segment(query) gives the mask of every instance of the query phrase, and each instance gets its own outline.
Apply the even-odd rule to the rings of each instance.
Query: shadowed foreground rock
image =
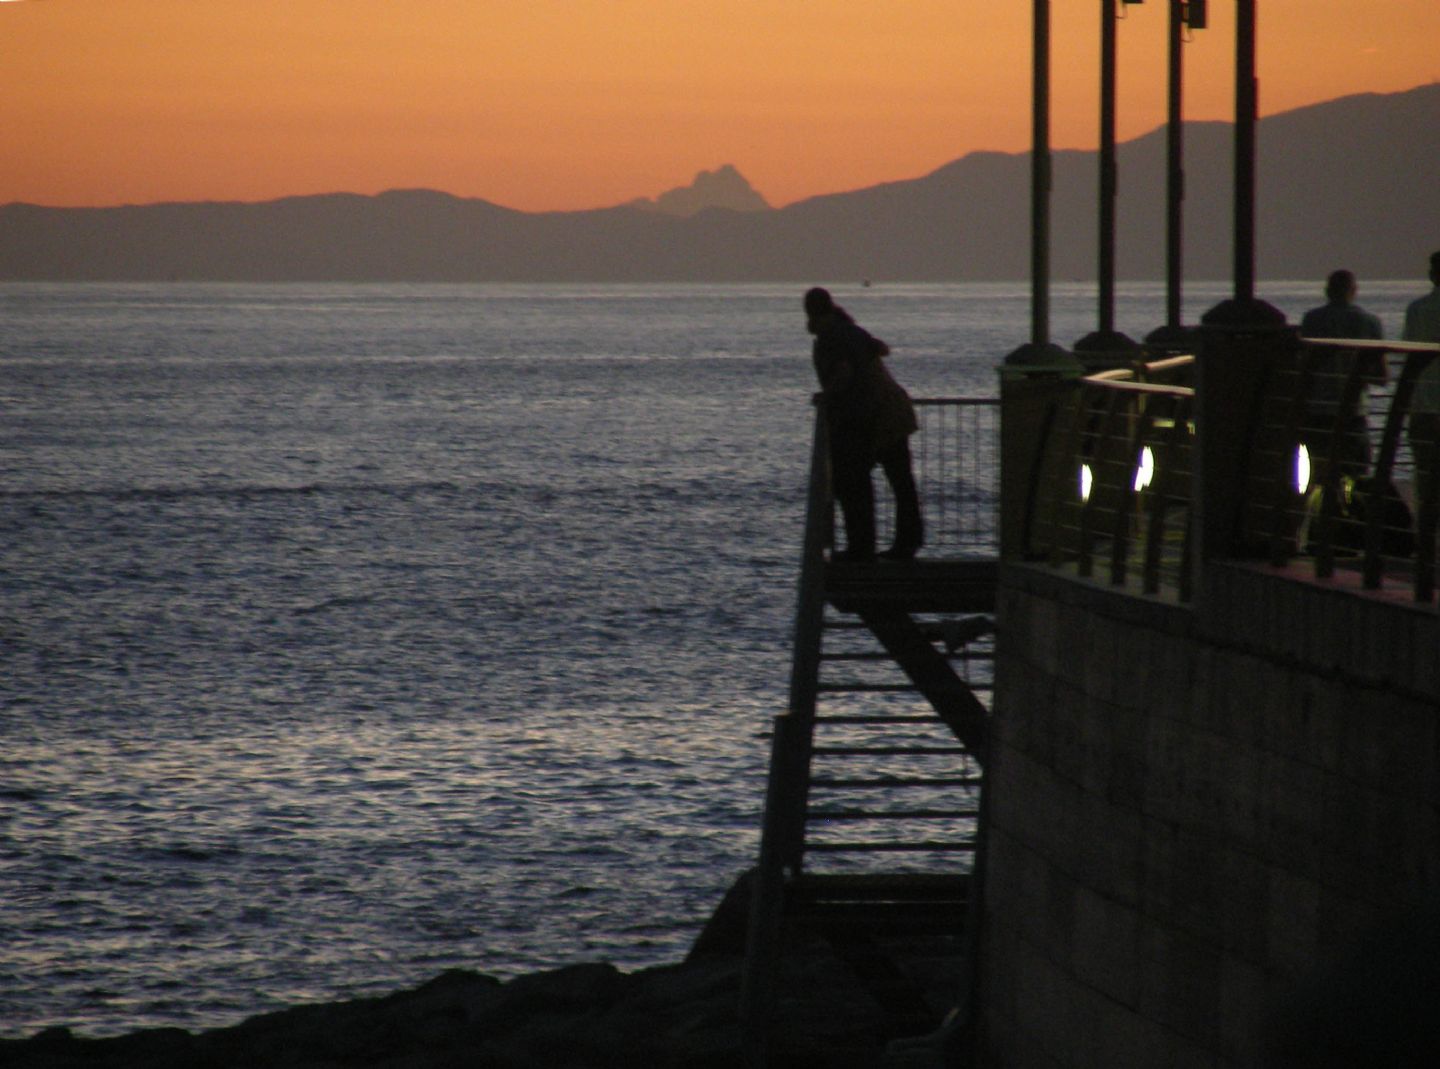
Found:
[[[236,1026],[195,1034],[179,1029],[154,1029],[108,1039],[79,1039],[63,1029],[51,1029],[24,1041],[5,1041],[0,1047],[0,1065],[28,1069],[66,1069],[70,1067],[171,1069],[213,1067],[383,1067],[636,1066],[717,1066],[737,1064],[740,1036],[733,1009],[740,975],[738,960],[717,959],[707,962],[653,969],[627,975],[606,964],[579,965],[502,982],[488,976],[461,970],[449,971],[417,988],[383,997],[295,1008],[252,1018]]]
[[[705,1069],[742,1066],[741,1035],[736,1013],[742,960],[727,954],[626,974],[607,964],[578,965],[503,982],[464,970],[449,971],[414,989],[382,997],[294,1008],[249,1019],[236,1026],[197,1033],[159,1028],[101,1040],[76,1037],[65,1029],[50,1029],[25,1040],[0,1040],[0,1067],[7,1069],[338,1069],[363,1066],[384,1069],[494,1069],[537,1066],[546,1069]],[[785,1000],[770,1063],[776,1067],[874,1067],[884,1060],[885,1038],[877,1018],[847,994],[847,978],[818,961],[808,972],[803,999]]]
[[[176,1028],[153,1029],[105,1039],[82,1038],[61,1027],[21,1040],[0,1040],[0,1069],[440,1069],[728,1069],[745,1065],[738,1008],[750,887],[749,873],[737,879],[700,933],[684,963],[625,973],[605,963],[582,964],[504,981],[467,970],[450,970],[414,989],[385,996],[294,1008],[258,1016],[235,1026],[196,1033]],[[769,1069],[925,1069],[945,1063],[946,1036],[901,1031],[856,972],[823,941],[804,936],[788,946],[771,1014]]]

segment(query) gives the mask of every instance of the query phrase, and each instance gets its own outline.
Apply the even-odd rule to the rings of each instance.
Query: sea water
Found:
[[[291,1004],[383,993],[458,966],[505,976],[591,959],[633,968],[678,960],[729,883],[755,860],[770,718],[784,707],[814,385],[797,286],[6,285],[0,286],[0,1036],[20,1036],[60,1023],[94,1036],[151,1026],[212,1027]],[[1028,285],[835,285],[836,298],[892,347],[891,368],[916,396],[994,396],[997,363],[1030,336]],[[1052,290],[1051,336],[1065,344],[1094,329],[1094,286],[1063,285]],[[1138,337],[1163,320],[1162,285],[1121,286],[1116,325]],[[1412,283],[1369,285],[1361,297],[1395,335]],[[1262,291],[1292,317],[1319,300],[1316,282]],[[1186,295],[1189,321],[1226,294],[1212,285]]]

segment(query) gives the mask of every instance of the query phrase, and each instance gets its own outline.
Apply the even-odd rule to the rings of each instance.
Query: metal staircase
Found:
[[[977,752],[983,733],[985,710],[976,693],[989,690],[989,682],[968,683],[949,662],[951,657],[964,658],[967,676],[988,675],[989,653],[974,651],[970,644],[944,645],[947,624],[966,624],[978,640],[991,632],[990,618],[920,621],[899,610],[860,609],[855,619],[836,612],[831,603],[822,621],[815,711],[810,722],[808,788],[803,812],[805,835],[791,847],[809,855],[937,854],[973,852],[973,833],[957,838],[958,829],[974,820],[980,779]],[[844,828],[857,828],[859,835],[844,835]]]
[[[933,1031],[959,999],[966,912],[975,860],[992,665],[995,560],[965,560],[832,564],[826,558],[832,519],[823,418],[817,421],[795,626],[788,710],[775,719],[759,864],[755,872],[741,1005],[752,1065],[765,1065],[776,998],[804,997],[792,965],[821,953],[844,963],[883,1015],[888,1039]]]

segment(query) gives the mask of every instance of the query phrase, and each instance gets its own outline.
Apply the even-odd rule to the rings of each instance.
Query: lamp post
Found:
[[[1101,0],[1101,82],[1099,176],[1098,325],[1096,330],[1076,342],[1074,351],[1092,357],[1087,363],[1102,364],[1125,361],[1139,348],[1133,340],[1114,329],[1114,310],[1116,203],[1118,188],[1116,157],[1116,104],[1117,0]],[[1122,0],[1128,5],[1143,0]]]
[[[1048,3],[1044,0],[1035,0],[1032,84],[1032,152],[1031,167],[1032,201],[1031,206],[1032,344],[1039,348],[1049,343],[1049,309],[1048,300],[1049,262],[1049,201],[1051,189],[1049,138],[1049,64],[1050,56]]]
[[[1049,0],[1033,0],[1031,208],[1031,340],[1009,354],[1004,362],[1008,366],[1072,367],[1075,363],[1070,353],[1051,342],[1049,334],[1049,204],[1051,185],[1051,162],[1049,140],[1049,111],[1050,25]]]
[[[1233,297],[1208,311],[1202,319],[1202,323],[1233,326],[1285,324],[1285,316],[1272,305],[1255,297],[1255,147],[1258,110],[1258,83],[1256,77],[1256,0],[1237,0],[1234,146]]]
[[[1183,67],[1182,52],[1185,30],[1204,29],[1207,24],[1207,0],[1169,0],[1167,126],[1166,237],[1166,323],[1146,336],[1146,344],[1157,349],[1187,350],[1193,345],[1193,332],[1182,326],[1181,293],[1183,282],[1183,210],[1184,188],[1183,149]]]
[[[1258,83],[1256,75],[1256,0],[1240,0],[1237,5],[1236,56],[1236,103],[1234,171],[1235,196],[1234,217],[1234,299],[1238,302],[1254,301],[1255,181],[1256,124],[1258,115]]]

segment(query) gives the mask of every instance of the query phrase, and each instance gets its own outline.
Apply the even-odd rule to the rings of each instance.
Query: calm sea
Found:
[[[381,993],[459,966],[504,976],[589,959],[636,967],[678,960],[730,881],[754,860],[770,718],[783,707],[813,386],[797,286],[7,285],[0,293],[0,1032],[15,1037],[61,1023],[96,1036],[149,1026],[213,1027],[289,1004]],[[1029,336],[1027,285],[837,286],[836,296],[894,348],[893,371],[918,396],[993,395],[997,361]],[[1094,326],[1093,286],[1060,286],[1053,292],[1053,337],[1070,342]],[[1138,337],[1161,321],[1161,286],[1121,286],[1116,325]],[[1414,283],[1368,285],[1361,298],[1395,332]],[[1293,317],[1317,300],[1318,282],[1262,290]],[[1214,285],[1188,294],[1190,320],[1225,293]]]

